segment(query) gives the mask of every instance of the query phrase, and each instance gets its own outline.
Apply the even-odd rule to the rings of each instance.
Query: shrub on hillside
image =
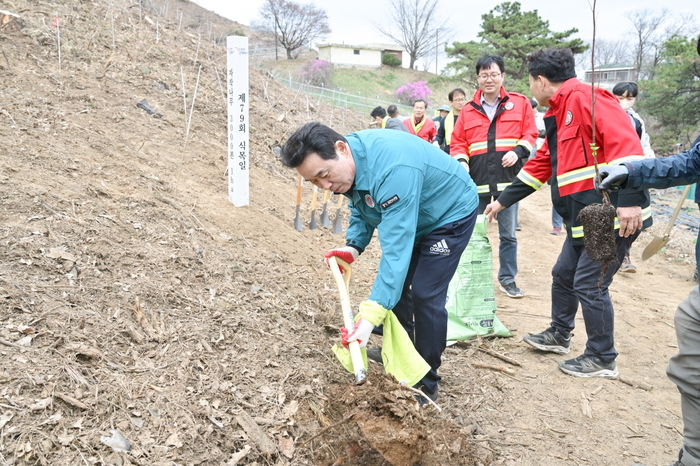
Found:
[[[316,60],[310,60],[302,64],[301,69],[301,79],[313,85],[318,86],[322,85],[327,86],[329,85],[332,77],[333,67],[331,63],[327,61],[314,59]]]
[[[432,92],[428,86],[426,81],[415,81],[417,82],[408,83],[398,88],[395,93],[396,97],[401,100],[399,102],[409,105],[413,105],[414,102],[421,99],[426,101],[428,106],[432,104],[428,98],[432,93]]]
[[[382,54],[382,64],[387,66],[396,67],[401,65],[402,63],[400,59],[394,55],[389,53],[386,53]]]

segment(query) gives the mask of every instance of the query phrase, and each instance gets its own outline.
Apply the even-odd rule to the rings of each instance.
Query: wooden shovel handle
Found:
[[[311,207],[311,211],[316,210],[317,204],[317,194],[318,190],[317,186],[314,186],[313,191],[313,195]]]
[[[298,207],[301,203],[302,194],[303,182],[303,178],[301,174],[299,174],[298,176],[297,187],[296,204]]]
[[[324,192],[323,203],[324,205],[327,204],[330,194],[330,190],[325,190]]]
[[[681,196],[674,212],[668,224],[664,237],[669,236],[677,218],[690,191],[692,185],[687,185],[684,190]]]
[[[338,287],[341,301],[341,307],[344,321],[344,325],[351,333],[354,328],[354,318],[350,302],[348,290],[351,273],[351,266],[343,260],[333,256],[328,260],[331,271]],[[363,382],[366,377],[366,371],[363,360],[361,350],[357,341],[353,341],[348,345],[355,375],[355,379],[357,383]],[[345,273],[341,273],[339,265],[343,267]]]

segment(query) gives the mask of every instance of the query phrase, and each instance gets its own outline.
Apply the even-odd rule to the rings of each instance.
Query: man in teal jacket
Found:
[[[475,184],[460,164],[436,147],[412,135],[396,131],[364,130],[344,137],[330,128],[318,123],[308,123],[299,128],[290,137],[282,151],[282,161],[287,166],[295,168],[306,179],[322,189],[329,189],[350,199],[351,216],[346,238],[346,246],[328,251],[325,257],[337,256],[351,264],[370,242],[375,229],[378,231],[382,254],[377,275],[369,299],[360,304],[354,331],[344,339],[345,343],[357,340],[364,348],[374,327],[382,323],[391,309],[411,338],[418,353],[432,368],[417,385],[432,400],[437,399],[439,377],[437,373],[446,342],[447,325],[446,296],[448,286],[471,236],[477,215],[478,198]]]

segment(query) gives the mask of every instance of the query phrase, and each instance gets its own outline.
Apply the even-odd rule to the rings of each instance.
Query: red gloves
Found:
[[[330,257],[335,256],[339,258],[349,264],[352,264],[359,255],[359,251],[355,248],[348,246],[344,247],[330,250],[325,253],[324,257],[326,258],[325,261],[327,266],[330,267],[328,260]],[[341,272],[344,270],[340,267]]]
[[[355,323],[354,329],[351,333],[346,327],[341,328],[341,340],[344,347],[348,349],[348,344],[354,341],[358,342],[360,347],[362,348],[366,347],[370,336],[375,325],[368,321],[360,317]]]

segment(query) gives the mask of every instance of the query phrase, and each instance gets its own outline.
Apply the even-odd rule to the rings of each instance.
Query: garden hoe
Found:
[[[656,236],[651,241],[644,250],[642,254],[642,259],[646,260],[650,258],[665,246],[669,242],[672,229],[687,196],[692,186],[691,184],[685,187],[674,212],[668,224],[666,231],[662,237]]]
[[[342,205],[343,201],[343,195],[338,195],[339,199],[338,200],[338,205],[334,219],[332,225],[333,229],[333,233],[338,234],[342,233],[343,228],[341,212]]]
[[[325,190],[324,192],[323,203],[322,211],[320,216],[320,220],[323,227],[328,228],[330,225],[330,221],[327,209],[327,205],[330,193],[330,190]]]
[[[316,221],[317,194],[318,190],[319,189],[315,186],[314,185],[313,194],[313,195],[311,207],[311,218],[309,223],[309,227],[310,229],[314,229],[318,228],[318,225]]]
[[[354,318],[350,301],[348,289],[351,273],[351,267],[349,264],[335,256],[331,256],[328,261],[331,270],[340,294],[341,306],[345,327],[351,333],[354,328]],[[356,340],[348,344],[355,376],[355,382],[358,384],[363,383],[367,377],[367,373],[359,344]],[[341,266],[344,272],[339,271]]]
[[[300,173],[298,176],[297,188],[296,203],[295,212],[294,223],[295,229],[302,232],[303,228],[300,213],[300,209],[302,194],[303,182],[303,178]]]

